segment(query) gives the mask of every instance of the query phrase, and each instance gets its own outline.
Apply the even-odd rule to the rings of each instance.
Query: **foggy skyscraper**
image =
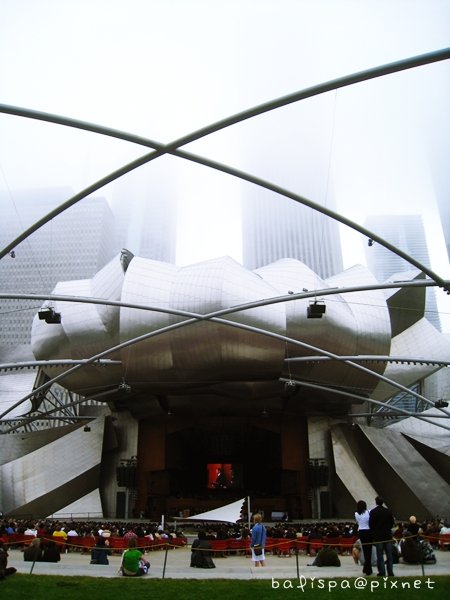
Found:
[[[367,217],[365,225],[368,229],[376,233],[398,248],[407,253],[426,266],[431,267],[422,217],[418,215],[383,215]],[[404,271],[411,271],[414,267],[402,258],[376,243],[372,246],[366,248],[366,254],[368,266],[380,283],[386,281],[392,274]],[[435,290],[431,288],[426,291],[427,296],[425,314],[428,320],[440,331],[440,320],[436,301]]]
[[[336,221],[290,199],[260,190],[254,190],[251,197],[243,199],[243,265],[250,269],[255,269],[283,258],[295,258],[306,264],[323,279],[342,271],[343,267],[338,225]]]
[[[42,227],[21,243],[15,251],[15,257],[5,256],[0,262],[0,277],[2,293],[50,293],[58,281],[90,278],[120,250],[113,234],[113,216],[106,199],[89,197],[79,202]],[[2,247],[13,240],[21,232],[70,197],[71,191],[58,188],[13,192],[9,198],[5,193],[0,198],[0,217],[2,224],[0,235],[0,243]],[[10,300],[0,300],[0,345],[29,344],[32,319],[44,301]]]
[[[115,217],[117,231],[121,246],[142,257],[165,262],[174,263],[176,254],[176,228],[177,222],[174,177],[167,164],[161,159],[149,169],[141,168],[116,182],[111,206]]]

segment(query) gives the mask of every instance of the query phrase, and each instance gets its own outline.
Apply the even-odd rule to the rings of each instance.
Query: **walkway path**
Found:
[[[148,577],[152,578],[205,579],[217,578],[230,579],[297,579],[297,560],[295,556],[280,558],[276,556],[268,555],[265,568],[255,568],[249,557],[231,555],[224,558],[215,558],[216,569],[198,569],[190,567],[190,548],[180,548],[167,551],[148,552],[147,557],[152,564]],[[106,566],[89,564],[90,558],[88,554],[73,552],[62,555],[61,563],[36,563],[24,562],[22,551],[10,548],[8,564],[17,568],[19,573],[30,573],[33,566],[32,574],[40,574],[106,577],[117,577],[121,560],[120,555],[110,556],[110,564]],[[351,577],[358,577],[362,575],[361,567],[354,564],[351,556],[340,556],[341,567],[315,567],[307,566],[313,559],[301,554],[298,558],[298,574],[308,579],[312,577],[320,578]],[[437,563],[434,565],[424,565],[425,576],[442,575],[450,575],[450,551],[436,551]],[[409,576],[418,577],[422,575],[421,565],[400,564],[394,565],[394,572],[397,577]]]

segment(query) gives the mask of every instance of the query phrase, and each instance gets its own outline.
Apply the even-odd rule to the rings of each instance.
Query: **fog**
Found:
[[[164,143],[262,102],[364,69],[450,46],[450,2],[446,0],[169,0],[1,0],[0,27],[1,102],[80,119],[123,130]],[[361,224],[372,214],[422,214],[432,268],[442,277],[450,278],[450,269],[436,202],[448,198],[450,172],[448,165],[450,138],[450,61],[443,61],[318,96],[246,121],[186,146],[188,150],[252,173],[335,210]],[[51,124],[0,114],[0,187],[20,216],[15,190],[69,186],[78,191],[148,150],[136,145]],[[240,208],[251,185],[171,156],[142,167],[146,180],[175,197],[178,208],[177,263],[181,265],[225,254],[242,260]],[[341,231],[345,267],[364,261],[366,239],[342,226]],[[450,331],[449,298],[440,292],[437,299],[444,329]],[[119,185],[133,187],[144,175],[131,174]],[[112,183],[97,193],[111,199],[118,184]]]

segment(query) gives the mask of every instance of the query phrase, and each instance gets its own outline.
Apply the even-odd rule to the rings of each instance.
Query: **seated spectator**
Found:
[[[410,516],[409,519],[406,529],[404,533],[405,537],[408,536],[416,536],[420,533],[420,528],[416,521],[416,517],[414,516]]]
[[[8,535],[12,535],[15,533],[15,529],[12,522],[9,522],[6,527],[6,532]]]
[[[345,525],[343,532],[341,534],[341,539],[344,543],[353,538],[353,534],[351,530],[349,525]],[[349,555],[352,553],[352,549],[350,548],[350,544],[343,546],[342,554],[345,555]]]
[[[52,536],[59,539],[59,540],[66,541],[67,539],[67,533],[59,526],[53,531]]]
[[[342,565],[341,564],[337,551],[334,549],[329,547],[325,547],[318,551],[313,563],[306,566],[315,566],[319,567],[330,566],[334,566],[338,567]]]
[[[135,539],[136,541],[138,537],[134,530],[132,526],[131,525],[123,536],[123,538],[126,540]]]
[[[191,551],[191,559],[190,566],[200,568],[215,568],[215,565],[211,557],[211,551],[212,547],[206,536],[205,532],[199,531],[198,535],[198,539],[194,540],[192,544]]]
[[[450,524],[448,521],[444,521],[444,522],[441,527],[439,532],[441,535],[445,535],[450,534]]]
[[[41,561],[43,557],[43,552],[41,547],[39,538],[34,538],[31,542],[24,550],[23,554],[24,556],[24,561],[28,561],[35,562]]]
[[[62,526],[57,526],[53,532],[52,535],[57,545],[58,549],[64,551],[66,547],[67,535],[65,531]]]
[[[409,536],[404,539],[400,542],[401,552],[402,559],[405,563],[416,564],[420,563],[420,551],[419,544],[416,538]]]
[[[311,543],[318,542],[316,541],[320,541],[324,538],[323,537],[322,533],[318,530],[317,526],[313,526],[313,527],[308,536],[308,542],[306,550],[308,556],[309,555],[314,556],[314,551],[311,547]]]
[[[72,526],[72,528],[67,532],[66,549],[69,551],[76,549],[76,541],[79,536],[79,535],[76,529]]]
[[[105,537],[101,536],[98,539],[95,547],[91,549],[91,557],[90,564],[95,564],[108,565],[109,561],[108,557],[112,554],[111,550],[109,547],[109,541]]]
[[[434,553],[433,548],[429,541],[425,539],[419,540],[421,552],[422,560],[423,564],[436,564],[436,558]]]
[[[35,536],[36,538],[37,534],[37,530],[33,523],[32,525],[30,522],[24,532],[24,535]]]
[[[37,528],[37,537],[42,538],[47,536],[48,535],[48,531],[45,525],[45,523],[41,522],[39,522]]]
[[[60,550],[56,542],[50,539],[47,543],[43,553],[42,561],[47,562],[59,562],[61,559]]]
[[[131,537],[128,541],[128,549],[123,553],[121,567],[120,566],[121,571],[124,576],[140,576],[148,573],[151,564],[145,559],[143,554],[137,547],[137,538]]]
[[[17,569],[13,567],[8,567],[8,556],[7,548],[4,542],[3,538],[0,538],[0,580],[4,579],[5,577],[16,573]]]
[[[392,556],[393,564],[397,564],[399,563],[400,555],[400,545],[394,538],[392,541]]]
[[[362,550],[362,544],[359,537],[353,545],[352,550],[352,556],[355,563],[364,566],[364,556]],[[372,544],[371,561],[371,565],[376,566],[377,564],[376,547]]]
[[[429,542],[415,537],[407,537],[401,541],[401,555],[404,562],[411,564],[436,564],[436,558],[434,554],[433,549]]]

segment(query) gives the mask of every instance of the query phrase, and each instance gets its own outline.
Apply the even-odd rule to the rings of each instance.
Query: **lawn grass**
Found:
[[[233,600],[246,600],[254,595],[258,600],[298,598],[306,596],[315,600],[361,600],[363,594],[375,599],[393,598],[395,593],[399,600],[442,600],[450,598],[450,576],[390,578],[365,578],[368,587],[355,589],[355,582],[364,578],[311,579],[249,580],[209,579],[205,580],[189,579],[164,579],[142,578],[138,579],[79,577],[44,575],[32,575],[16,574],[0,582],[0,595],[7,600],[22,600],[27,597],[36,600],[76,600],[91,598],[112,598],[120,600],[134,600],[147,597],[157,600],[198,600],[220,598],[229,598]],[[371,591],[370,586],[379,583],[379,587]],[[391,588],[396,581],[397,588]]]

